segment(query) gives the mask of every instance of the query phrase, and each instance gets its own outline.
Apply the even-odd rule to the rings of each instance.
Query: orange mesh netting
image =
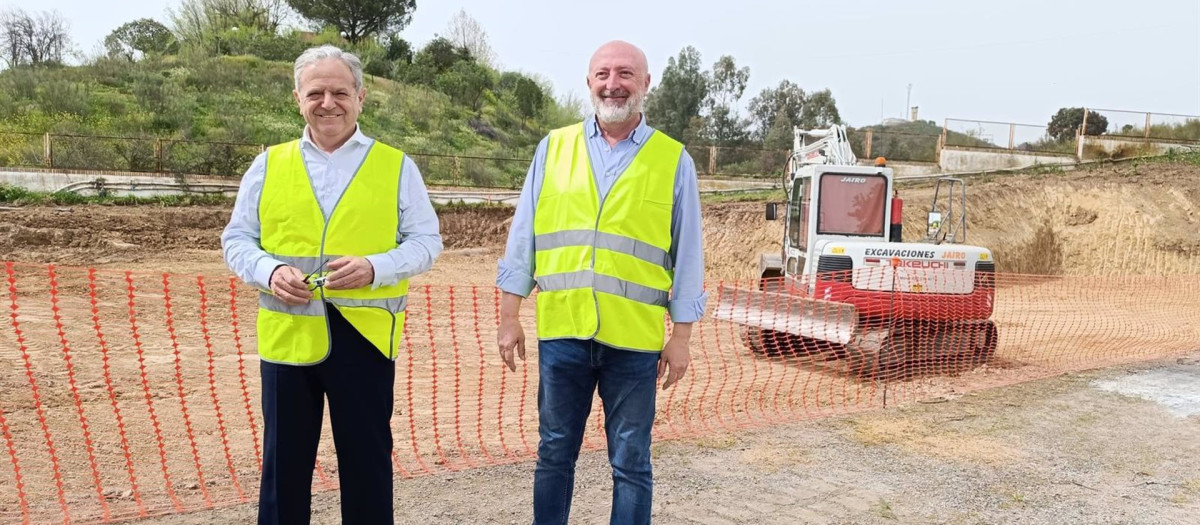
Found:
[[[0,400],[0,521],[96,522],[202,509],[255,500],[261,466],[259,383],[253,328],[258,293],[231,278],[101,270],[5,263],[3,278],[8,317],[0,343],[0,358],[6,370]],[[659,394],[656,439],[703,435],[851,412],[1024,381],[1070,371],[1175,355],[1200,348],[1200,303],[1194,296],[1200,276],[1054,277],[987,273],[969,283],[918,281],[898,270],[870,268],[853,273],[827,274],[812,282],[792,280],[710,283],[709,315],[693,329],[691,369],[677,386]],[[500,366],[495,344],[499,291],[491,286],[414,286],[410,293],[406,337],[397,363],[394,466],[398,476],[407,477],[521,461],[534,457],[537,440],[536,342],[515,374]],[[313,482],[318,490],[336,489],[336,458],[326,426]],[[602,413],[597,402],[584,442],[587,449],[604,448]],[[973,300],[912,288],[916,286],[973,289]],[[522,314],[530,340],[534,333],[532,301],[526,301]],[[855,295],[852,289],[877,289],[881,293]],[[893,288],[914,293],[887,294]]]

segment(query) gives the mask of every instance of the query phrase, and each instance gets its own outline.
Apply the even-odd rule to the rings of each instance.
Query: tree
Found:
[[[414,64],[431,66],[436,74],[441,74],[460,61],[470,61],[470,55],[468,49],[455,45],[445,37],[436,37],[420,50],[414,58]]]
[[[413,51],[410,43],[402,38],[397,34],[393,34],[387,36],[382,43],[385,49],[384,58],[390,61],[406,64],[411,64],[413,60]]]
[[[461,61],[454,64],[450,69],[438,76],[435,84],[438,89],[450,96],[453,101],[466,106],[477,112],[481,109],[485,91],[493,88],[495,84],[493,73],[491,69],[471,61]]]
[[[822,129],[841,122],[834,98],[828,89],[806,94],[798,85],[783,79],[777,88],[767,88],[751,100],[749,105],[755,138],[764,141],[765,146],[771,148],[790,148],[793,127],[799,127],[803,129]]]
[[[181,45],[207,53],[250,53],[273,58],[293,53],[294,39],[290,42],[277,38],[278,29],[290,14],[290,9],[284,0],[182,0],[177,7],[167,9],[171,27],[177,42]]]
[[[467,50],[476,61],[489,67],[494,67],[495,55],[487,40],[487,34],[481,25],[461,8],[450,20],[448,24],[445,37],[453,44]]]
[[[816,129],[827,128],[832,125],[842,123],[833,95],[829,89],[823,89],[809,94],[805,99],[799,121],[797,125],[806,129]]]
[[[726,146],[744,141],[747,136],[745,120],[739,116],[736,104],[743,94],[749,78],[749,67],[737,68],[734,57],[726,55],[718,59],[706,77],[708,84],[708,96],[704,105],[709,109],[706,116],[708,127],[708,137],[716,144]]]
[[[237,26],[241,31],[255,29],[273,36],[290,13],[285,0],[182,0],[177,8],[168,9],[168,14],[178,41],[187,42],[200,42],[214,34]]]
[[[547,98],[544,92],[537,82],[521,73],[513,72],[505,72],[500,77],[497,87],[500,91],[511,96],[521,115],[527,118],[535,117],[540,113],[546,102]]]
[[[1056,140],[1062,141],[1071,139],[1084,123],[1084,108],[1080,107],[1068,108],[1063,107],[1053,115],[1047,126],[1047,134]],[[1084,134],[1091,135],[1099,135],[1107,132],[1108,120],[1103,116],[1094,112],[1089,112],[1087,119],[1087,128]]]
[[[457,63],[463,61],[470,61],[469,52],[464,48],[456,46],[444,37],[435,37],[413,57],[411,64],[402,68],[399,78],[405,82],[429,85],[436,83],[437,77],[448,70]]]
[[[700,111],[708,93],[708,84],[701,69],[699,52],[693,46],[687,46],[681,50],[678,56],[669,58],[658,85],[648,94],[645,106],[647,121],[671,137],[682,138],[692,118],[700,115]]]
[[[730,106],[741,98],[748,82],[749,74],[749,67],[737,68],[735,60],[732,56],[727,55],[719,58],[713,66],[711,72],[707,75],[711,105],[718,106]]]
[[[32,15],[19,8],[12,8],[0,13],[0,52],[9,67],[28,65],[34,66],[54,64],[61,64],[71,45],[69,34],[69,25],[58,11],[50,11]]]
[[[409,24],[416,6],[416,0],[287,0],[287,3],[305,18],[320,24],[335,26],[344,33],[347,40],[356,44],[368,37],[377,34],[398,32]]]
[[[804,108],[807,95],[799,86],[786,79],[780,82],[778,88],[765,88],[749,102],[750,119],[754,127],[754,138],[765,141],[774,128],[787,129],[789,136],[791,127],[800,125],[800,118]],[[780,132],[776,131],[773,138],[778,137]]]
[[[147,54],[164,54],[170,52],[174,44],[174,38],[169,29],[160,23],[150,18],[142,18],[122,25],[109,34],[105,39],[104,44],[109,56],[124,58],[131,61]]]

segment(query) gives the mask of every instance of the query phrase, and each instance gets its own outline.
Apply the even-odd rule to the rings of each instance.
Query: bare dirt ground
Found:
[[[1197,275],[1200,247],[1195,212],[1200,203],[1200,167],[1125,164],[1093,171],[998,177],[970,182],[970,243],[993,247],[1003,270],[1105,276],[1113,306],[1123,314],[1089,329],[1101,336],[1087,340],[1049,340],[1038,337],[1036,327],[1008,326],[1031,337],[1010,337],[1003,358],[982,372],[940,381],[906,383],[901,408],[830,418],[820,412],[791,418],[816,420],[744,432],[730,431],[656,444],[656,522],[679,523],[1193,523],[1199,495],[1197,417],[1177,417],[1150,403],[1092,388],[1091,380],[1140,373],[1141,366],[1082,373],[965,395],[970,390],[1057,375],[1062,371],[1155,357],[1153,345],[1122,356],[1123,337],[1139,333],[1174,353],[1194,342],[1200,323],[1177,327],[1155,322],[1166,313],[1139,308],[1138,289],[1120,289],[1120,275]],[[225,284],[225,305],[230,300],[218,238],[230,210],[222,206],[182,208],[75,206],[0,210],[0,259],[181,275],[173,288],[195,287],[195,274],[210,276],[213,289]],[[401,523],[521,523],[528,520],[531,463],[398,480],[397,521]],[[511,212],[503,208],[458,208],[440,213],[447,250],[430,273],[413,281],[419,286],[474,285],[485,291],[494,281],[495,262],[501,255]],[[762,221],[762,203],[707,204],[704,212],[707,278],[711,281],[752,279],[760,252],[777,251],[783,223]],[[608,480],[603,452],[589,452],[581,460],[575,516],[580,523],[605,522]],[[184,349],[205,347],[201,332],[191,327],[168,335],[161,315],[143,307],[159,325],[142,336],[165,347],[146,368],[169,386],[174,365],[169,349],[175,335]],[[768,397],[756,383],[797,376],[788,363],[761,364],[724,359],[694,369],[695,378],[753,364],[754,379],[732,395]],[[1041,308],[1046,316],[1072,311],[1080,302],[1071,294],[1045,298],[1051,284],[1015,288],[1010,296],[1024,298],[1006,307],[1019,316]],[[252,507],[234,507],[209,512],[152,519],[149,523],[229,523],[253,521]],[[50,308],[23,310],[26,331],[52,343],[32,350],[53,358],[58,337]],[[900,187],[907,204],[906,238],[915,238],[924,227],[922,204],[933,194],[929,186]],[[122,406],[139,401],[138,362],[114,363]],[[57,417],[69,423],[74,413],[61,373],[42,386],[48,401],[58,402]],[[32,406],[19,373],[5,379],[5,410]],[[72,342],[87,338],[89,308],[83,293],[64,306],[85,321],[67,331]],[[99,310],[119,316],[124,306],[119,273],[106,278],[114,291],[100,297]],[[316,522],[337,523],[336,493],[318,496]],[[106,404],[95,360],[84,403]],[[432,342],[455,330],[413,317]],[[188,373],[189,396],[205,396],[202,367]],[[139,276],[140,292],[161,301],[161,282]],[[1200,379],[1195,362],[1154,364]],[[77,449],[71,466],[82,484],[91,476]],[[212,433],[202,436],[205,454],[220,455],[219,437]],[[237,390],[221,393],[227,411],[237,411],[242,401]],[[175,392],[153,392],[163,414],[170,412]],[[227,414],[229,424],[243,431],[234,445],[246,450],[254,440]],[[154,431],[142,420],[130,434],[145,441]],[[11,353],[1,352],[6,369],[21,370],[22,362]],[[77,271],[63,286],[77,293],[86,290]],[[113,351],[133,348],[128,336],[113,336]],[[734,333],[716,333],[712,342],[736,345]],[[228,323],[228,313],[214,306],[212,324]],[[186,421],[164,420],[164,429],[177,434]],[[179,312],[197,312],[197,305],[179,298]],[[489,349],[491,340],[467,343],[470,351]],[[217,360],[217,371],[232,371],[238,362]],[[30,426],[18,435],[36,441],[39,430]],[[250,319],[253,296],[244,296],[243,315]],[[143,460],[151,472],[158,459],[151,451]],[[237,463],[235,471],[252,473],[254,464]],[[1197,304],[1178,300],[1170,303],[1194,311]],[[816,385],[817,396],[836,387]],[[435,379],[417,377],[421,389]],[[45,293],[44,289],[22,289],[22,294]],[[1195,288],[1194,276],[1179,291]],[[114,335],[125,329],[105,326]]]
[[[1076,374],[879,411],[776,426],[767,429],[655,444],[653,451],[655,467],[655,522],[665,524],[1000,524],[1194,524],[1200,509],[1200,417],[1178,415],[1157,402],[1098,388],[1101,381],[1168,371],[1200,383],[1200,364],[1194,357]],[[521,524],[530,522],[532,464],[525,463],[398,482],[395,503],[397,523]],[[610,477],[604,454],[585,453],[579,463],[571,523],[608,523]],[[255,507],[247,505],[214,511],[145,520],[164,525],[253,522]],[[325,492],[314,499],[314,523],[340,523],[337,495]]]

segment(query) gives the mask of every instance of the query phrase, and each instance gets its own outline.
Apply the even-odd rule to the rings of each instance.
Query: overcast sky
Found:
[[[564,2],[560,0],[418,0],[414,20],[401,34],[418,47],[445,30],[450,17],[462,8],[484,26],[502,69],[540,73],[552,81],[559,96],[569,91],[585,97],[586,64],[594,48],[610,39],[625,39],[645,49],[655,83],[667,60],[689,44],[699,49],[706,68],[722,55],[732,55],[740,66],[750,67],[750,81],[742,102],[787,78],[806,90],[831,89],[844,119],[855,126],[904,115],[908,84],[912,84],[911,104],[920,107],[920,118],[941,121],[944,117],[1042,124],[1061,106],[1078,106],[1200,115],[1200,0],[1058,0],[983,2],[956,0],[776,1],[738,0]],[[28,11],[57,10],[69,21],[77,48],[94,51],[108,33],[124,22],[149,16],[167,24],[166,9],[179,0],[98,1],[94,0],[3,0],[0,7],[19,7]]]

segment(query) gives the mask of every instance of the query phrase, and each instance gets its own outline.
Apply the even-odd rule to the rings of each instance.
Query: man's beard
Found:
[[[642,112],[642,107],[644,98],[642,94],[637,92],[629,92],[627,96],[624,104],[617,106],[607,103],[603,97],[612,96],[612,91],[604,90],[598,95],[593,93],[591,97],[597,118],[600,122],[607,123],[613,123],[626,122],[633,116]]]

